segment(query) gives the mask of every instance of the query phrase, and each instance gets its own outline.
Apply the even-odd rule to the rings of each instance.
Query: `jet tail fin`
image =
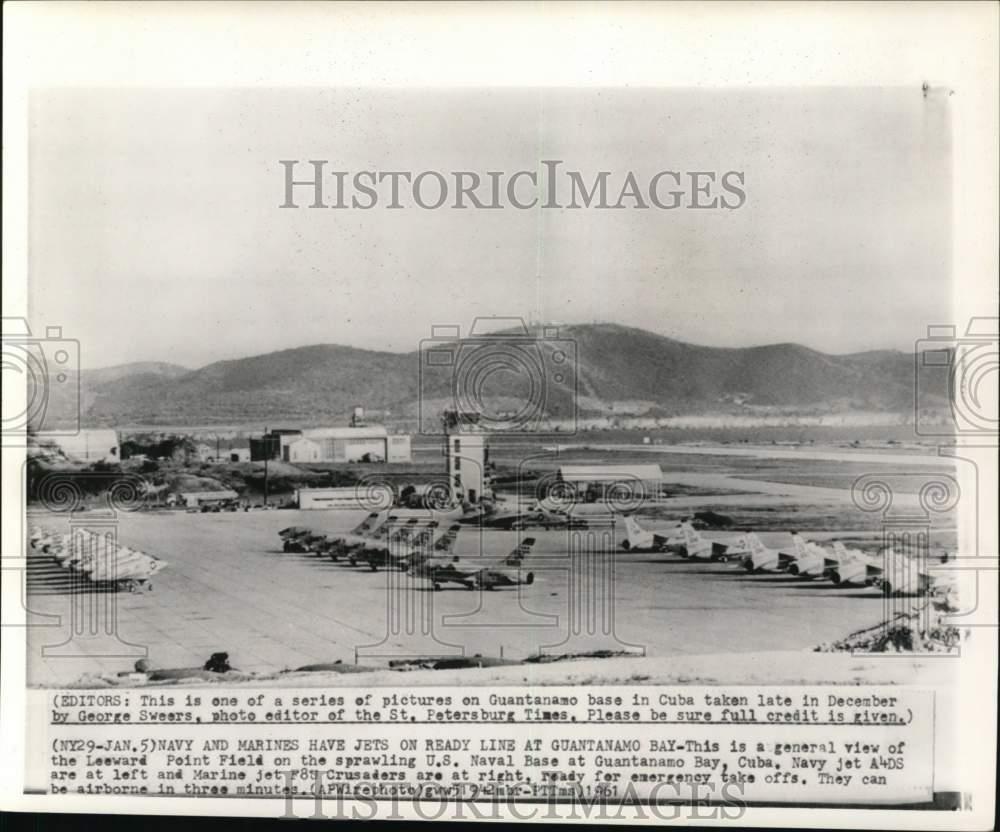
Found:
[[[690,547],[696,545],[701,542],[701,535],[689,524],[684,524],[682,528],[685,544]]]
[[[523,540],[504,560],[504,565],[514,566],[519,565],[523,559],[530,551],[535,543],[535,538],[529,537]]]
[[[793,540],[796,556],[800,558],[808,557],[809,553],[808,546],[805,540],[798,534],[793,534]]]
[[[396,530],[390,538],[391,542],[402,543],[407,542],[415,531],[419,522],[418,518],[410,518],[403,527]]]
[[[361,523],[348,534],[352,535],[363,535],[374,529],[380,517],[380,512],[371,512],[365,519],[362,523]]]
[[[626,530],[629,537],[638,538],[642,537],[642,529],[633,515],[626,515],[624,519]]]
[[[409,542],[410,546],[415,549],[419,549],[428,545],[432,542],[433,530],[429,528],[425,528],[415,535],[413,537]]]
[[[457,523],[451,525],[445,533],[439,539],[434,546],[434,550],[435,554],[444,555],[449,555],[452,551],[457,539],[461,526]]]
[[[373,541],[383,541],[387,540],[391,531],[395,528],[395,524],[398,519],[395,515],[390,515],[372,531],[367,534],[368,538]]]

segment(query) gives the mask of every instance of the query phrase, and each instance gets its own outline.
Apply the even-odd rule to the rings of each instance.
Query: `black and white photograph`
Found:
[[[996,286],[996,204],[965,224],[972,194],[996,197],[996,102],[972,125],[960,79],[931,76],[909,83],[755,83],[481,82],[468,78],[308,82],[170,82],[50,80],[20,87],[19,139],[5,151],[5,196],[15,160],[24,213],[5,223],[5,272],[25,275],[16,293],[4,277],[4,647],[16,640],[20,720],[21,794],[62,811],[205,812],[191,804],[282,816],[456,818],[473,804],[494,818],[664,821],[701,804],[703,822],[754,825],[799,807],[852,809],[852,828],[983,828],[996,763],[970,757],[969,737],[995,738],[997,345]],[[993,31],[976,47],[994,69],[973,94],[996,92],[996,6],[926,4],[922,13],[955,27],[976,20]],[[683,21],[705,5],[623,6],[631,23]],[[863,29],[864,12],[927,29],[914,5],[857,4],[851,30]],[[361,25],[356,4],[316,4],[325,24],[393,29],[380,15]],[[515,19],[533,6],[448,9],[485,39],[489,14]],[[609,6],[568,4],[545,12],[548,33],[564,18],[614,19]],[[243,24],[294,24],[293,8],[261,4]],[[211,2],[188,22],[208,31],[226,9]],[[979,731],[966,722],[976,695],[994,709]],[[836,15],[828,4],[793,4],[794,15]],[[152,3],[150,19],[185,9]]]

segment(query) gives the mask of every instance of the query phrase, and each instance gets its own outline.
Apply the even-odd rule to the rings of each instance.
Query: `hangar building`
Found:
[[[368,512],[388,510],[393,506],[394,496],[392,489],[386,486],[379,488],[357,488],[353,487],[325,488],[301,488],[296,491],[296,501],[298,508],[306,510],[331,509],[363,510]]]
[[[344,462],[411,462],[411,441],[409,435],[389,435],[384,425],[308,429],[295,432],[282,432],[277,438],[278,458],[289,463]]]

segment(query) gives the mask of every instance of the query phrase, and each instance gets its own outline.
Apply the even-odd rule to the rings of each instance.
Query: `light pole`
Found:
[[[264,469],[264,504],[266,508],[269,504],[269,468],[270,446],[267,440],[268,433],[268,429],[265,425],[265,430],[263,438],[263,445],[265,450]]]

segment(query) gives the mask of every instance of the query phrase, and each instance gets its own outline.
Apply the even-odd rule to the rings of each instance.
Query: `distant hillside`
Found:
[[[109,382],[119,381],[123,379],[138,376],[150,376],[162,378],[177,378],[190,372],[189,368],[166,362],[134,362],[105,368],[81,371],[81,376],[88,385],[97,385]]]
[[[559,340],[526,353],[517,342],[501,352],[500,371],[487,373],[498,352],[492,348],[475,353],[476,342],[449,345],[469,377],[483,380],[483,404],[491,408],[516,410],[523,397],[544,391],[544,413],[554,419],[578,415],[626,414],[662,416],[707,413],[788,411],[831,412],[870,411],[912,413],[914,398],[914,356],[887,350],[835,357],[794,344],[728,349],[696,346],[637,329],[607,323],[562,327]],[[416,419],[421,400],[425,416],[453,403],[454,367],[433,365],[427,354],[378,352],[333,345],[316,345],[212,364],[192,372],[172,364],[135,364],[81,373],[83,421],[89,425],[219,424],[258,421],[316,424],[342,422],[355,404],[399,418]],[[932,409],[946,405],[946,374],[920,380],[921,404]],[[528,377],[546,379],[529,393]],[[512,364],[522,369],[520,375],[501,369]]]

